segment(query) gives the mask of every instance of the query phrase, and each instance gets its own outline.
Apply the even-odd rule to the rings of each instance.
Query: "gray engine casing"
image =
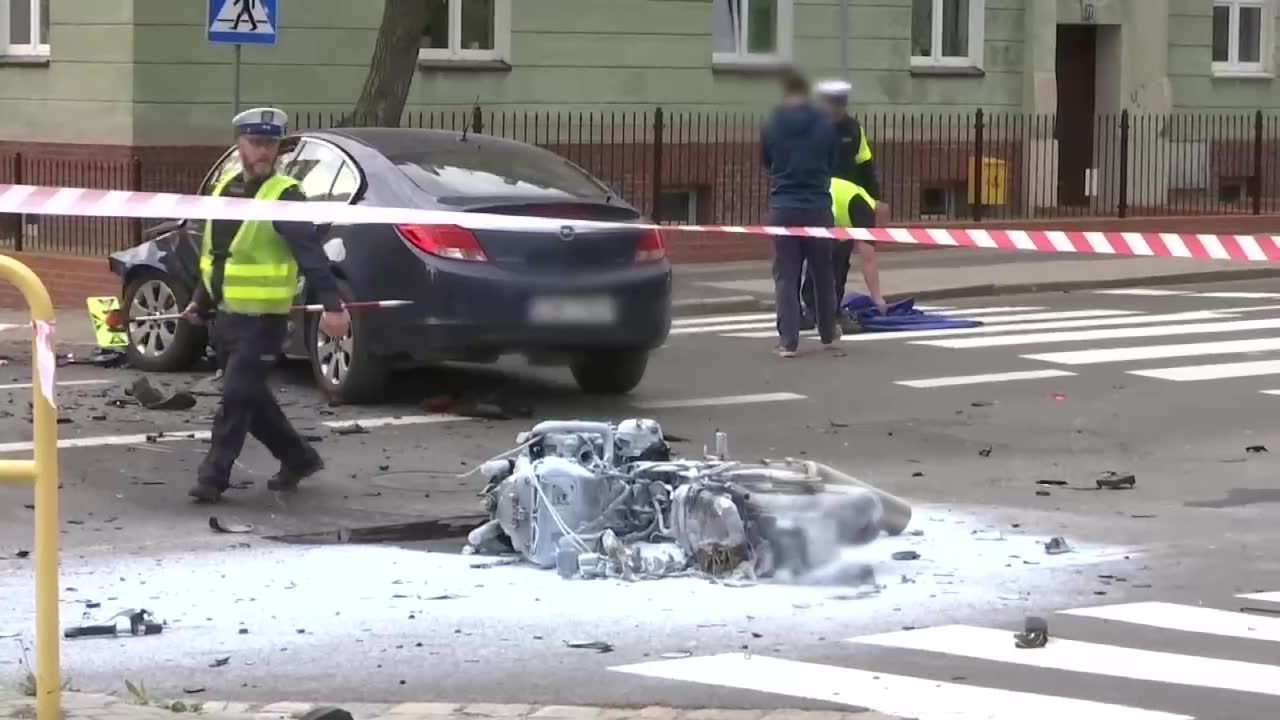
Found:
[[[556,566],[559,539],[566,535],[556,517],[570,530],[576,531],[583,523],[599,518],[610,499],[607,495],[607,482],[587,468],[573,461],[558,457],[549,457],[531,462],[521,458],[511,476],[502,481],[498,489],[495,516],[515,549],[540,567],[548,568]]]

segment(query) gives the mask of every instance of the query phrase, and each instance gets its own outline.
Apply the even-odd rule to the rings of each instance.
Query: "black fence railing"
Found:
[[[1280,212],[1280,116],[1259,111],[1226,115],[1077,115],[996,114],[979,112],[943,114],[870,114],[859,117],[872,143],[884,197],[894,222],[922,224],[1086,217],[1165,216]],[[759,137],[765,117],[748,113],[651,110],[588,112],[489,111],[478,107],[468,110],[407,113],[400,125],[498,136],[544,146],[592,172],[632,204],[664,223],[745,225],[764,222],[769,184],[760,158]],[[0,182],[193,193],[221,147],[186,150],[180,159],[139,155],[120,158],[48,157],[39,152],[0,154]],[[57,217],[0,218],[0,248],[97,255],[136,243],[143,223],[127,220]],[[362,119],[341,113],[303,112],[294,118],[299,131],[363,125]]]

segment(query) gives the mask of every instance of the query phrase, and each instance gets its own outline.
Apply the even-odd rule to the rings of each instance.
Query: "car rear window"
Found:
[[[444,199],[451,197],[481,197],[534,198],[570,196],[583,199],[601,199],[611,194],[610,190],[584,171],[557,155],[534,148],[517,145],[466,142],[428,143],[421,149],[388,153],[387,157],[417,185],[433,196]]]

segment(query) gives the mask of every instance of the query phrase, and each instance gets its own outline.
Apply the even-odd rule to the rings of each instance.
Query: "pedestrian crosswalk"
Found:
[[[1105,718],[1111,720],[1212,720],[1261,716],[1248,709],[1241,713],[1221,709],[1210,716],[1181,707],[1178,694],[1153,692],[1146,682],[1218,693],[1240,693],[1233,702],[1216,695],[1208,705],[1229,708],[1252,696],[1280,697],[1280,660],[1259,662],[1257,657],[1276,657],[1255,646],[1280,641],[1280,608],[1253,608],[1249,612],[1163,602],[1136,602],[1062,610],[1055,615],[1080,619],[1062,634],[1051,617],[1049,642],[1041,648],[1018,648],[1011,630],[958,624],[859,636],[841,642],[836,664],[736,653],[619,666],[610,669],[637,676],[741,689],[870,709],[882,713],[925,720],[977,719],[998,720]],[[1212,645],[1205,655],[1150,649],[1168,641],[1185,648],[1198,641]],[[1280,591],[1236,595],[1237,600],[1280,604]],[[1123,685],[1108,698],[1088,697],[1100,686],[1099,679]],[[1235,643],[1250,659],[1228,658],[1222,643]],[[913,673],[885,672],[875,666],[889,663],[895,668],[911,668]],[[970,674],[986,678],[985,682],[966,682]],[[1082,632],[1105,642],[1074,638]],[[1280,707],[1280,700],[1263,702],[1273,708]],[[946,672],[949,681],[929,677]],[[1053,688],[1047,692],[1027,692],[1031,688]],[[1031,674],[1014,676],[1014,667]],[[888,659],[876,650],[895,653]]]
[[[1077,297],[1069,308],[1045,305],[919,306],[923,310],[943,313],[950,317],[981,320],[981,327],[852,334],[842,340],[851,347],[865,343],[896,343],[912,347],[960,351],[1010,351],[1003,367],[984,357],[983,372],[929,377],[906,377],[895,381],[900,386],[921,390],[993,383],[1029,382],[1112,369],[1137,377],[1169,382],[1188,383],[1245,378],[1268,378],[1280,374],[1280,304],[1258,304],[1280,299],[1280,292],[1196,292],[1174,289],[1118,288],[1093,291],[1099,306],[1082,307]],[[727,338],[760,340],[776,338],[774,314],[765,312],[680,319],[674,322],[673,336],[713,335]],[[1256,388],[1265,395],[1280,395],[1278,378],[1275,385]]]

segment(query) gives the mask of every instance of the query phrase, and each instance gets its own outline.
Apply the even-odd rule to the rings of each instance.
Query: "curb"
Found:
[[[912,292],[891,293],[885,297],[890,302],[911,298],[919,300],[933,300],[1074,291],[1079,290],[1120,288],[1138,285],[1145,286],[1174,285],[1196,283],[1221,283],[1280,277],[1280,268],[1254,268],[1245,270],[1222,270],[1152,276],[1141,276],[1102,280],[1079,280],[1032,283],[988,284],[935,289]],[[728,296],[730,297],[678,300],[673,302],[673,316],[678,318],[727,313],[768,311],[773,309],[775,301],[759,296]]]
[[[528,718],[532,720],[903,720],[856,707],[843,712],[793,710],[683,709],[656,706],[611,708],[579,706],[425,702],[393,703],[320,703],[280,702],[261,704],[186,699],[184,711],[170,710],[172,704],[147,706],[132,704],[116,696],[66,691],[63,695],[63,709],[66,720],[163,720],[167,718],[198,717],[210,720],[296,720],[312,710],[323,708],[342,708],[358,720],[514,720]],[[0,718],[34,718],[34,699],[0,694]],[[192,706],[199,704],[198,714],[186,716]]]

